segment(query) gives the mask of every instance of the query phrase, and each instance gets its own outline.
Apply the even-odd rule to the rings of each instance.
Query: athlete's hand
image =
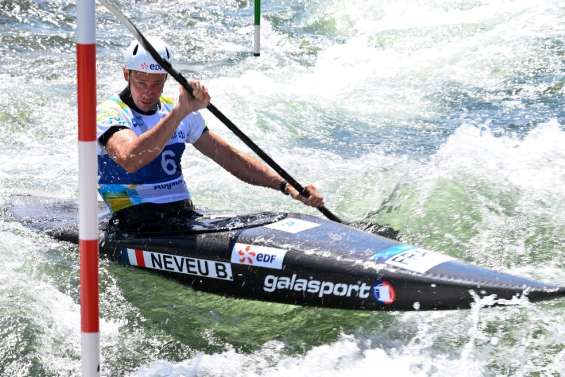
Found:
[[[305,190],[308,192],[309,196],[307,197],[302,196],[295,188],[288,184],[286,190],[290,195],[294,199],[300,201],[306,205],[318,208],[319,207],[324,206],[324,198],[322,194],[318,192],[317,188],[311,184],[305,186]]]
[[[190,80],[189,83],[193,90],[193,98],[181,85],[179,88],[179,98],[177,106],[181,108],[186,116],[192,112],[197,111],[201,109],[206,108],[210,101],[210,96],[206,87],[202,82],[194,80]]]

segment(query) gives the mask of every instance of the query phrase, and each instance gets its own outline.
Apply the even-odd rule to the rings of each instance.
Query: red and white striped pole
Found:
[[[99,376],[100,372],[99,359],[99,305],[98,266],[99,262],[97,212],[97,167],[96,144],[96,51],[95,28],[95,0],[77,0],[77,71],[78,93],[78,128],[79,150],[79,230],[80,276],[81,325],[81,360],[82,376]]]

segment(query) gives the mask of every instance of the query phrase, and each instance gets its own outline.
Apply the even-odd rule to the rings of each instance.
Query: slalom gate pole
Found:
[[[95,26],[95,0],[77,0],[77,79],[79,162],[79,232],[80,278],[81,327],[81,365],[82,377],[100,376],[99,301],[98,272],[99,254],[98,245],[97,200],[96,111],[96,49]]]
[[[260,56],[260,31],[261,9],[261,0],[255,0],[254,5],[254,56]]]

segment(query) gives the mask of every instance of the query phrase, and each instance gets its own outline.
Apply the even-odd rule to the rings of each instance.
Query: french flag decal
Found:
[[[394,302],[396,298],[395,290],[391,283],[387,281],[383,280],[377,282],[372,288],[372,293],[375,300],[384,304],[390,304]]]
[[[139,249],[129,249],[128,247],[127,251],[128,253],[128,257],[130,265],[137,266],[145,268],[146,267],[145,262],[144,254],[143,250]]]

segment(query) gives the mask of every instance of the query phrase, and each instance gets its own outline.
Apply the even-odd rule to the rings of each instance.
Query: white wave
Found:
[[[193,358],[179,363],[173,363],[165,361],[158,361],[133,373],[132,376],[146,377],[169,376],[242,376],[249,377],[258,376],[273,377],[292,376],[301,377],[318,376],[325,377],[354,376],[365,377],[384,376],[392,374],[396,376],[451,376],[450,369],[459,368],[463,373],[458,375],[468,377],[480,376],[480,361],[467,360],[463,362],[448,355],[437,355],[432,359],[427,355],[411,354],[398,349],[366,348],[352,337],[344,336],[334,343],[316,347],[300,356],[284,356],[281,344],[274,342],[251,354],[245,354],[230,350],[217,354],[208,355],[200,353]]]
[[[224,352],[209,354],[199,352],[181,363],[162,360],[155,361],[130,374],[138,377],[191,376],[301,376],[325,376],[329,377],[348,376],[412,376],[451,377],[456,370],[457,376],[474,377],[489,375],[497,370],[512,370],[514,375],[526,375],[531,372],[543,370],[549,374],[562,372],[564,364],[560,352],[545,354],[547,360],[543,362],[544,349],[557,347],[565,341],[564,324],[552,321],[542,309],[523,300],[514,301],[520,306],[507,307],[500,309],[486,308],[495,298],[486,298],[478,301],[470,311],[448,312],[421,312],[395,315],[396,320],[381,331],[361,333],[357,335],[342,335],[334,342],[314,347],[303,354],[290,355],[286,352],[284,343],[273,341],[267,343],[260,349],[250,353],[239,352],[228,346]],[[546,334],[542,337],[535,334]]]
[[[458,172],[479,176],[483,179],[499,182],[505,186],[510,186],[524,192],[529,200],[548,200],[557,206],[555,215],[559,215],[562,203],[563,188],[565,184],[565,152],[562,147],[565,142],[565,135],[564,126],[559,124],[556,120],[551,120],[535,128],[522,138],[515,135],[496,136],[486,128],[463,126],[458,129],[439,150],[432,160],[433,170],[437,175],[449,175]]]

